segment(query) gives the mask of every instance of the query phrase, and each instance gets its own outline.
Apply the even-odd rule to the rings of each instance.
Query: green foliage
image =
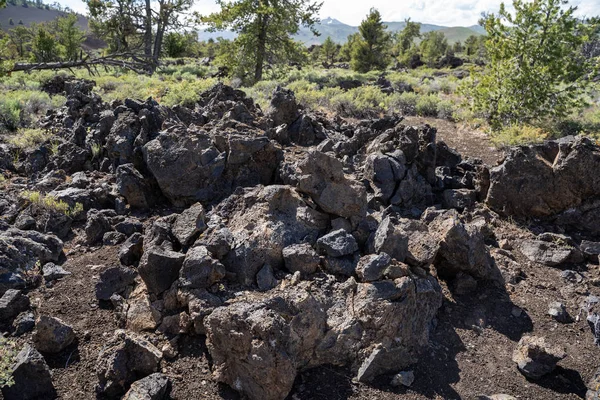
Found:
[[[340,49],[339,56],[340,60],[347,62],[351,61],[352,55],[352,50],[357,42],[359,41],[360,35],[359,33],[355,33],[348,36],[346,42],[342,45]]]
[[[225,58],[221,52],[221,59],[233,73],[244,80],[256,82],[262,80],[265,63],[273,65],[281,65],[290,61],[298,62],[305,58],[303,47],[294,41],[291,36],[297,33],[301,25],[312,28],[317,21],[317,14],[322,4],[305,0],[288,0],[282,3],[270,0],[236,0],[231,2],[224,0],[217,0],[217,4],[221,7],[220,11],[200,19],[213,30],[221,30],[230,29],[238,34],[235,40],[228,46],[229,56]]]
[[[416,111],[417,115],[421,116],[432,117],[436,117],[438,114],[438,108],[439,98],[434,95],[427,95],[425,96],[420,96],[417,101],[416,106]]]
[[[29,128],[19,130],[16,134],[8,139],[8,142],[14,146],[20,149],[34,148],[36,146],[41,144],[50,139],[51,135],[47,131],[40,129],[35,128],[33,129]]]
[[[12,369],[17,355],[16,346],[14,342],[8,340],[1,336],[0,337],[0,388],[5,387],[9,387],[13,385],[14,381],[12,377],[13,370]]]
[[[373,70],[384,70],[389,63],[388,49],[391,42],[391,37],[381,19],[381,15],[378,10],[372,8],[367,16],[367,18],[360,23],[359,30],[360,36],[353,46],[351,56],[351,66],[353,70],[360,72],[367,72]]]
[[[9,37],[10,41],[17,51],[19,57],[23,58],[28,50],[29,44],[33,36],[31,30],[22,26],[17,26],[17,27],[9,31]]]
[[[189,46],[188,39],[186,35],[176,32],[171,32],[166,35],[163,46],[165,53],[168,57],[176,58],[184,56],[189,50]]]
[[[45,195],[37,191],[25,191],[21,193],[21,197],[26,200],[37,206],[52,212],[57,212],[72,217],[79,215],[84,210],[82,203],[77,203],[72,207],[65,202],[50,195]]]
[[[47,109],[58,107],[64,104],[65,98],[62,96],[55,96],[51,98],[48,94],[37,90],[38,85],[32,85],[32,87],[24,90],[23,89],[15,90],[5,84],[1,89],[3,94],[0,98],[0,131],[4,130],[13,131],[17,130],[19,127],[33,125],[38,117],[46,113]]]
[[[330,66],[334,63],[339,50],[337,44],[330,38],[332,37],[328,37],[321,46],[320,49],[321,57],[325,65]]]
[[[597,74],[599,66],[598,57],[587,58],[582,55],[582,47],[598,27],[598,22],[584,22],[574,16],[575,7],[563,8],[568,4],[566,0],[536,0],[529,2],[513,0],[514,16],[502,4],[498,15],[488,14],[482,22],[487,32],[485,45],[489,60],[488,66],[480,73],[474,73],[466,83],[465,93],[471,100],[472,110],[485,116],[493,130],[498,130],[504,126],[520,123],[534,123],[545,118],[557,119],[564,118],[572,109],[583,106],[583,94],[592,87],[589,77]]]
[[[435,31],[431,31],[426,33],[423,38],[422,42],[420,44],[420,50],[423,61],[430,67],[434,66],[441,57],[445,55],[445,54],[448,49],[448,45],[447,40],[442,32]]]
[[[70,14],[64,17],[59,17],[57,21],[57,39],[59,44],[63,47],[65,55],[64,59],[68,61],[78,60],[81,49],[81,45],[85,37],[84,31],[77,26],[78,17],[74,14]]]
[[[43,26],[39,26],[35,28],[35,34],[33,35],[32,46],[32,61],[37,62],[49,62],[59,60],[59,52],[58,43],[54,36]]]
[[[525,124],[513,124],[496,131],[492,134],[491,139],[493,143],[499,146],[510,146],[540,142],[548,139],[548,133],[541,128]]]
[[[421,24],[410,21],[410,18],[405,20],[405,26],[403,30],[396,33],[395,37],[396,45],[396,50],[397,56],[402,56],[406,54],[414,45],[414,41],[422,36],[420,32]]]

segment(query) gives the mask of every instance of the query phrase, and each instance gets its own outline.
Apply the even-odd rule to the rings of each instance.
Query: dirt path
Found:
[[[437,140],[443,140],[450,147],[459,151],[463,157],[475,157],[481,159],[490,166],[495,166],[502,159],[503,155],[502,151],[495,147],[486,134],[480,131],[473,129],[462,123],[456,123],[444,120],[434,118],[414,117],[406,117],[405,122],[411,124],[428,124],[437,128]]]

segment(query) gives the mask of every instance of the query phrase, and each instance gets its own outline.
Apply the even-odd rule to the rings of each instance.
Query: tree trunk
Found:
[[[258,43],[256,51],[256,64],[255,68],[254,81],[257,82],[261,80],[262,78],[264,62],[266,50],[267,28],[267,17],[263,15],[259,15],[259,28]]]
[[[150,0],[145,0],[145,11],[146,13],[144,23],[144,30],[145,28],[144,37],[144,53],[149,61],[152,57],[152,16],[151,5]]]

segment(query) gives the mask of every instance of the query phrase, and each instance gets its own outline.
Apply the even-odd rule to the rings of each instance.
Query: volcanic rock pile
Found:
[[[463,158],[436,138],[436,130],[429,126],[407,126],[396,116],[350,123],[301,109],[292,92],[277,88],[265,113],[242,92],[220,84],[203,94],[194,108],[161,106],[152,99],[105,103],[92,91],[93,83],[77,81],[50,85],[48,90],[67,92],[67,104],[47,116],[43,125],[56,131],[60,141],[54,154],[46,144],[12,161],[8,145],[0,161],[10,182],[0,195],[0,321],[7,326],[30,308],[22,293],[42,283],[35,271],[49,271],[65,262],[64,242],[75,242],[87,246],[114,246],[122,265],[104,265],[95,289],[98,301],[113,308],[120,328],[98,357],[98,393],[114,398],[162,398],[170,385],[158,369],[162,359],[175,355],[177,339],[184,334],[207,342],[215,378],[254,400],[284,400],[299,372],[320,365],[349,366],[360,382],[369,382],[382,374],[398,373],[416,362],[428,343],[442,299],[441,279],[459,293],[467,293],[484,280],[501,287],[512,278],[504,266],[504,259],[489,249],[499,247],[493,227],[502,216],[543,218],[544,223],[578,231],[571,245],[548,235],[523,244],[525,255],[550,266],[598,256],[598,247],[593,246],[600,224],[600,179],[592,167],[600,165],[600,148],[588,139],[574,138],[511,150],[502,165],[490,170],[480,160]],[[22,375],[42,377],[35,394],[54,391],[41,356],[33,349],[27,354],[19,353],[16,385],[3,391],[7,400],[15,398],[15,387],[25,386]],[[38,318],[34,345],[41,353],[71,344],[73,331],[58,319]],[[80,212],[64,213],[19,196],[24,188],[62,201]],[[174,340],[174,348],[160,350],[141,336],[158,332]],[[65,337],[53,337],[45,332],[55,326]],[[578,248],[582,237],[592,245]],[[69,279],[67,270],[59,278]]]

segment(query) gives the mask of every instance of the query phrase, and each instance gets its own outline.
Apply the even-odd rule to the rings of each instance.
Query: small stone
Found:
[[[560,275],[562,279],[572,283],[581,283],[583,280],[583,276],[578,272],[571,270],[563,270]]]
[[[566,357],[565,352],[557,348],[550,348],[546,343],[544,337],[527,336],[523,336],[519,342],[514,352],[512,358],[521,373],[527,377],[533,379],[538,379],[554,370],[558,361]]]
[[[309,275],[315,273],[320,263],[320,258],[310,244],[306,243],[296,244],[283,248],[282,253],[284,260],[286,269],[292,273],[299,272],[304,275]]]
[[[321,254],[333,257],[340,257],[352,254],[358,250],[358,245],[354,237],[343,229],[339,229],[328,234],[322,237],[317,240],[317,249]]]
[[[22,294],[20,290],[14,289],[8,289],[3,295],[0,299],[0,321],[8,320],[15,317],[20,313],[29,309],[30,304],[30,300],[26,295]]]
[[[397,387],[401,386],[410,387],[413,383],[415,378],[414,373],[413,371],[402,371],[394,376],[391,382],[391,385]]]
[[[122,266],[118,266],[114,267],[111,267],[107,269],[100,274],[100,280],[96,283],[95,290],[95,295],[98,300],[106,301],[110,300],[112,295],[116,293],[121,294],[126,290],[128,286],[133,284],[137,274],[134,269]]]
[[[557,321],[563,323],[567,323],[571,321],[571,317],[567,311],[565,305],[559,302],[552,302],[549,306],[548,314]]]
[[[29,312],[25,312],[18,315],[17,317],[13,322],[13,336],[20,336],[24,334],[33,330],[35,326],[35,318],[33,313]]]
[[[521,316],[522,314],[522,309],[521,309],[517,307],[513,307],[511,311],[512,316],[516,317],[517,318]]]
[[[166,398],[169,387],[169,378],[162,374],[157,372],[135,382],[131,386],[129,390],[121,400],[162,400]]]
[[[119,232],[114,231],[110,231],[105,233],[102,238],[102,241],[104,245],[114,246],[124,242],[127,238],[128,237],[124,234]]]
[[[375,281],[381,279],[385,271],[392,261],[390,256],[386,253],[383,252],[379,254],[368,255],[361,257],[356,268],[356,273],[363,282]]]
[[[46,263],[42,268],[43,276],[46,282],[54,280],[61,279],[67,276],[71,275],[71,272],[65,270],[60,266],[56,265],[53,263]]]
[[[258,272],[257,277],[257,283],[259,290],[263,291],[267,291],[277,286],[277,280],[274,275],[272,267],[268,264],[265,264],[262,269]]]
[[[165,357],[169,359],[173,359],[178,356],[178,352],[170,343],[166,343],[161,349],[162,352]]]
[[[33,335],[33,341],[35,346],[39,351],[47,353],[58,353],[70,345],[75,339],[75,334],[72,327],[66,324],[61,320],[57,318],[46,316],[40,316],[36,323],[36,330]]]

